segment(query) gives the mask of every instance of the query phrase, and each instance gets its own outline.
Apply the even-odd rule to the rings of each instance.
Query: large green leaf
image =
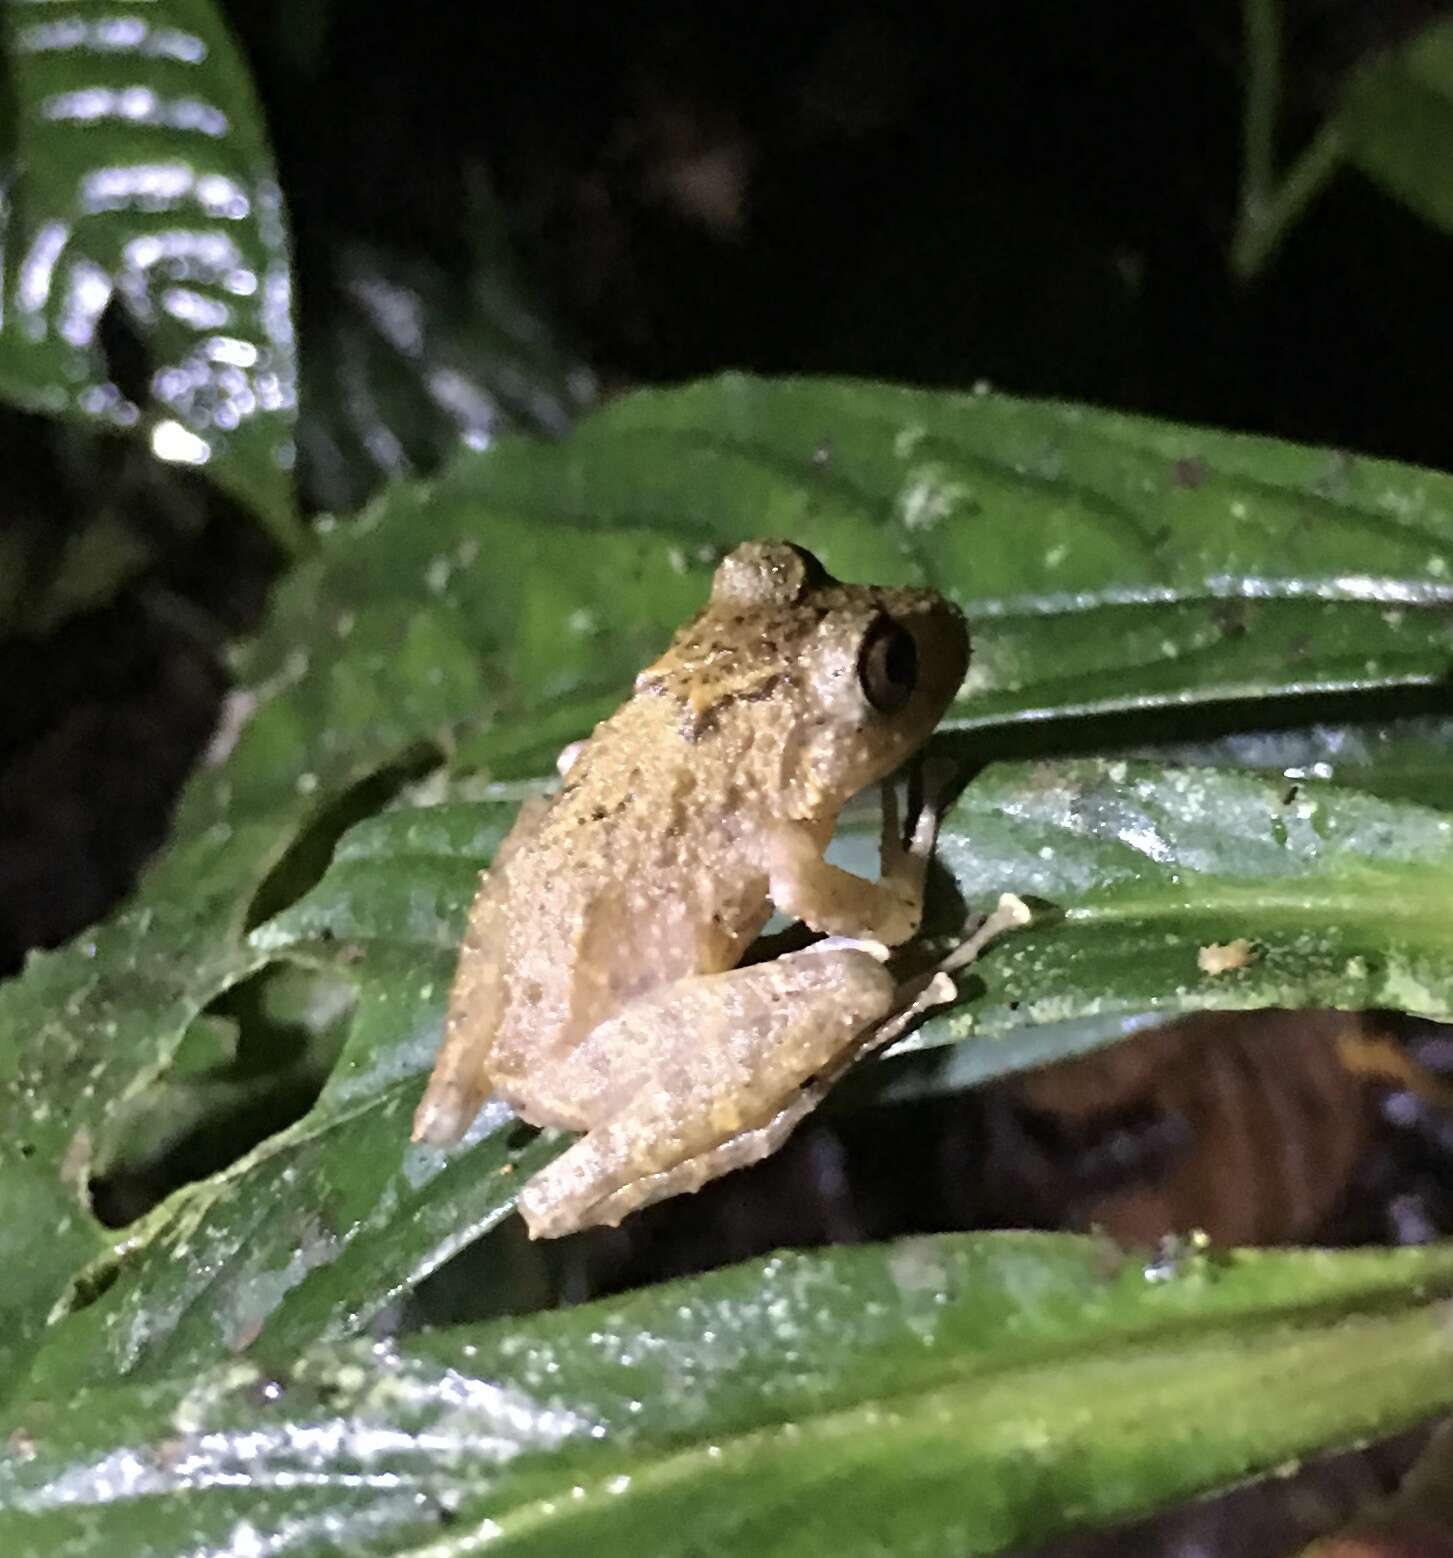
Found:
[[[119,1551],[176,1554],[224,1548],[261,1554],[541,1552],[944,1554],[993,1553],[1073,1527],[1125,1517],[1233,1479],[1285,1469],[1299,1456],[1410,1426],[1453,1401],[1453,1252],[1437,1248],[1386,1253],[1209,1255],[1192,1249],[1147,1263],[1096,1241],[1039,1235],[975,1235],[773,1259],[552,1315],[368,1346],[326,1347],[297,1358],[234,1362],[141,1385],[33,1397],[13,1405],[0,1430],[11,1452],[0,1464],[0,1543],[16,1558],[77,1558]]]
[[[1194,734],[1183,709],[1233,698],[1293,693],[1437,682],[1449,664],[1453,481],[1431,472],[1065,407],[874,386],[727,380],[614,402],[559,448],[514,441],[456,462],[439,481],[396,488],[288,579],[229,711],[237,745],[193,782],[178,816],[175,842],[127,911],[0,991],[0,1172],[15,1221],[37,1252],[23,1296],[0,1288],[0,1331],[18,1368],[84,1252],[103,1247],[84,1205],[87,1179],[115,1161],[137,1098],[164,1076],[189,1027],[215,996],[277,956],[334,956],[279,941],[292,920],[246,935],[310,883],[308,842],[328,844],[358,785],[434,750],[454,769],[545,773],[554,748],[589,728],[702,596],[719,549],[747,535],[786,534],[815,547],[847,578],[929,578],[964,602],[975,625],[977,658],[949,743],[977,755],[1020,729],[1082,745],[1084,713],[1131,710],[1146,735]],[[401,1162],[407,1080],[426,1060],[453,932],[435,927],[423,940],[378,935],[405,951],[363,958],[357,1032],[318,1115],[235,1171],[250,1191],[274,1171],[303,1216],[265,1316],[302,1284],[277,1323],[298,1337],[347,1330],[395,1282],[429,1267],[438,1214],[415,1245],[397,1243],[382,1207]],[[1431,937],[1394,947],[1410,916],[1379,933],[1309,920],[1304,953],[1291,957],[1300,900],[1286,898],[1260,931],[1245,919],[1269,889],[1250,882],[1246,902],[1196,910],[1147,877],[1152,907],[1094,908],[1097,925],[1153,929],[1166,953],[1124,963],[1117,992],[1074,917],[1025,939],[1023,951],[1075,1008],[1100,994],[1164,1005],[1198,1000],[1186,940],[1265,934],[1266,956],[1206,999],[1326,993],[1353,952],[1368,959],[1366,979],[1343,976],[1344,992],[1393,991],[1378,970],[1437,970]],[[399,1080],[366,1187],[342,1192],[347,1216],[382,1217],[379,1265],[327,1287],[356,1230],[325,1219],[323,1239],[308,1231],[332,1170],[349,1067],[371,1077],[376,1060]],[[200,1353],[247,1333],[214,1318],[242,1301],[226,1282],[194,1309],[201,1268],[176,1275],[177,1315],[140,1305],[130,1339],[114,1325],[100,1357],[117,1366]],[[121,1242],[135,1257],[106,1299],[118,1314],[147,1287],[146,1253],[175,1213],[166,1249],[190,1260],[183,1219],[244,1205],[237,1188],[206,1186]],[[401,862],[368,911],[399,913],[412,902]],[[55,1355],[96,1304],[56,1331],[49,1364],[60,1377],[85,1363]],[[1153,858],[1106,834],[1107,857],[1148,869]],[[1194,819],[1163,796],[1169,851]],[[282,1245],[264,1238],[250,1271],[261,1271]],[[412,983],[388,957],[419,957]],[[58,1195],[70,1232],[56,1239]]]
[[[888,520],[884,539],[955,593],[976,625],[976,652],[960,722],[981,724],[1249,697],[1438,682],[1448,671],[1453,643],[1447,608],[1453,597],[1453,485],[1442,475],[1327,451],[992,396],[925,396],[909,391],[784,383],[763,386],[745,379],[721,381],[669,396],[635,396],[587,425],[591,481],[609,490],[655,449],[670,460],[682,487],[711,494],[708,513],[758,508],[758,529],[841,551],[841,526],[852,518]],[[844,567],[890,567],[881,547],[852,547]]]
[[[459,1149],[449,1154],[409,1145],[409,1118],[437,1044],[453,958],[479,868],[500,840],[512,807],[441,807],[397,812],[351,831],[323,883],[290,911],[253,933],[252,946],[321,964],[330,959],[358,983],[358,1014],[335,1071],[310,1115],[216,1177],[185,1189],[88,1272],[70,1297],[77,1311],[51,1329],[32,1369],[38,1389],[61,1389],[61,1381],[178,1367],[259,1343],[286,1351],[318,1337],[347,1335],[463,1245],[489,1229],[511,1210],[518,1185],[557,1149],[519,1129],[507,1109],[488,1109]]]
[[[1453,232],[1453,176],[1445,152],[1453,133],[1453,24],[1443,19],[1422,30],[1410,42],[1373,58],[1354,77],[1337,121],[1355,165],[1429,222]]]
[[[1013,890],[1047,904],[1036,927],[1007,943],[977,971],[982,993],[948,1028],[955,1038],[1102,1012],[1279,1006],[1391,1007],[1443,1019],[1453,1014],[1453,817],[1310,780],[1293,784],[1214,770],[1164,769],[1121,762],[1086,761],[991,770],[965,793],[940,858],[966,895]],[[1244,966],[1211,973],[1200,968],[1201,949],[1250,940]]]
[[[210,0],[155,0],[143,7],[100,0],[56,6],[31,0],[10,0],[0,11],[13,126],[15,177],[0,192],[0,390],[24,406],[120,429],[142,427],[159,459],[208,468],[217,482],[257,512],[286,544],[297,540],[291,482],[296,367],[290,309],[290,266],[283,208],[260,114],[244,63]],[[146,388],[117,381],[102,349],[103,315],[121,309],[149,358]]]
[[[1390,1006],[1453,1017],[1453,822],[1446,815],[1313,781],[1295,786],[1235,773],[1083,761],[994,767],[971,785],[944,827],[939,855],[955,890],[937,893],[940,924],[1013,889],[1041,903],[1041,925],[1004,943],[961,979],[963,1003],[919,1029],[902,1049],[968,1038],[952,1064],[959,1087],[1115,1040],[1135,1014],[1274,1005]],[[349,1332],[510,1211],[520,1180],[558,1149],[538,1141],[522,1152],[511,1115],[495,1109],[479,1120],[463,1148],[449,1153],[409,1145],[407,1123],[439,1041],[443,1002],[477,869],[500,839],[509,807],[459,805],[394,812],[352,830],[319,887],[250,937],[256,951],[332,962],[359,982],[359,1017],[336,1073],[310,1117],[216,1178],[190,1188],[91,1272],[74,1296],[77,1311],[51,1329],[34,1365],[33,1387],[60,1394],[80,1381],[190,1366],[247,1341],[275,1350]],[[1250,939],[1247,966],[1218,973],[1200,969],[1200,948]],[[866,827],[849,842],[848,864],[871,871],[872,841]]]
[[[417,254],[400,253],[356,241],[336,245],[328,289],[310,305],[310,331],[303,371],[303,410],[298,430],[301,488],[309,507],[344,512],[360,507],[385,481],[432,473],[460,447],[484,449],[509,431],[561,436],[595,393],[593,375],[564,346],[523,279],[507,240],[506,217],[483,192],[461,212],[463,263],[446,268]]]

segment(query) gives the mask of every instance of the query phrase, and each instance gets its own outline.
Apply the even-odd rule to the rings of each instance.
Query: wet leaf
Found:
[[[1219,1484],[1292,1466],[1301,1455],[1409,1427],[1453,1401],[1450,1251],[1216,1254],[1188,1246],[1144,1262],[1094,1240],[1002,1233],[789,1255],[563,1312],[417,1336],[402,1344],[325,1346],[298,1357],[237,1361],[142,1384],[26,1398],[0,1420],[0,1541],[15,1558],[81,1558],[124,1550],[173,1555],[245,1545],[252,1553],[465,1554],[486,1545],[503,1552],[697,1553],[992,1554],[1080,1526],[1128,1517]]]
[[[1230,767],[1278,774],[1294,785],[1308,779],[1330,781],[1392,799],[1407,799],[1442,809],[1453,803],[1453,722],[1438,716],[1412,716],[1403,718],[1312,724],[1236,732],[1223,737],[1126,748],[1123,755],[1195,766]]]
[[[727,379],[677,392],[631,396],[589,422],[575,445],[604,504],[631,464],[671,449],[676,482],[711,499],[693,504],[697,518],[757,507],[759,533],[783,533],[822,550],[850,578],[912,563],[955,594],[975,625],[976,652],[958,721],[970,726],[1281,695],[1436,684],[1452,664],[1453,487],[1444,476],[1341,453],[997,396],[931,396],[894,388]],[[886,520],[878,547],[845,536],[853,520]]]
[[[320,1337],[347,1335],[511,1211],[518,1184],[556,1152],[498,1106],[485,1112],[461,1146],[447,1153],[409,1144],[409,1119],[436,1049],[456,947],[480,867],[500,840],[514,807],[471,807],[400,811],[360,826],[344,839],[331,870],[313,893],[249,938],[254,949],[335,967],[357,983],[357,1014],[333,1075],[310,1114],[222,1173],[183,1190],[93,1267],[67,1300],[74,1312],[52,1327],[32,1367],[36,1387],[57,1392],[82,1379],[178,1367],[258,1345],[290,1349]]]
[[[963,896],[983,909],[999,891],[1016,891],[1038,905],[1038,923],[1007,941],[968,976],[976,990],[958,1013],[920,1031],[923,1040],[995,1034],[1071,1018],[1266,1006],[1400,1009],[1437,1018],[1453,1017],[1453,937],[1447,933],[1447,906],[1453,902],[1453,820],[1446,812],[1374,797],[1317,780],[1289,784],[1241,773],[1104,761],[993,767],[964,792],[939,855]],[[1208,955],[1246,940],[1245,957]],[[1005,1069],[985,1045],[985,1076]]]
[[[207,468],[218,483],[258,514],[287,546],[298,542],[291,479],[296,366],[290,310],[290,266],[284,214],[261,116],[244,63],[210,0],[156,0],[144,8],[99,0],[62,7],[17,0],[0,12],[12,104],[15,178],[0,196],[0,390],[29,409],[144,433],[159,460]]]
[[[1082,761],[993,767],[968,787],[941,834],[939,860],[953,882],[937,884],[930,921],[960,924],[967,904],[987,908],[999,891],[1016,890],[1038,903],[1042,923],[1003,942],[960,979],[962,1003],[914,1033],[898,1051],[961,1040],[948,1081],[959,1088],[1116,1041],[1151,1014],[1264,1006],[1388,1006],[1453,1017],[1453,943],[1445,907],[1453,898],[1453,819],[1315,781],[1298,787],[1239,773]],[[463,1148],[445,1153],[408,1144],[408,1121],[439,1043],[445,995],[478,867],[502,838],[511,806],[446,805],[391,813],[353,829],[318,887],[249,938],[257,952],[328,960],[358,982],[359,1015],[338,1067],[312,1115],[218,1177],[183,1191],[162,1215],[89,1274],[75,1313],[51,1328],[34,1364],[31,1387],[55,1394],[113,1374],[185,1368],[240,1347],[287,1348],[350,1332],[510,1212],[518,1185],[560,1148],[524,1132],[503,1108],[480,1117]],[[1245,964],[1220,972],[1203,966],[1202,952],[1247,938]],[[846,850],[846,864],[870,873],[877,840],[864,824]],[[891,1066],[881,1082],[891,1097],[896,1079]]]
[[[507,1161],[482,1137],[477,1178],[461,1158],[420,1178],[418,1241],[397,1238],[388,1203],[422,1162],[401,1157],[407,1099],[432,1046],[460,903],[403,860],[337,898],[331,943],[274,914],[307,891],[367,783],[428,760],[498,776],[548,773],[552,752],[608,710],[678,622],[699,605],[720,550],[749,535],[790,534],[848,578],[929,579],[962,601],[974,622],[976,666],[943,740],[967,761],[1033,732],[1043,751],[1087,742],[1105,710],[1133,712],[1146,740],[1198,735],[1197,706],[1243,700],[1249,729],[1269,695],[1284,726],[1302,692],[1436,684],[1449,664],[1453,481],[1429,471],[1054,405],[856,385],[728,380],[618,400],[553,448],[514,440],[457,461],[436,482],[399,485],[287,579],[266,633],[245,661],[212,761],[186,793],[172,844],[128,910],[0,991],[0,1173],[33,1229],[54,1224],[57,1189],[79,1234],[38,1244],[24,1301],[0,1290],[0,1320],[18,1370],[52,1305],[70,1291],[72,1313],[45,1344],[54,1378],[211,1355],[272,1317],[294,1340],[346,1331],[437,1258],[452,1205]],[[999,885],[1040,892],[1067,913],[985,965],[974,1020],[984,1032],[1008,1026],[1011,1001],[1034,997],[1036,1020],[1107,1005],[1244,1004],[1301,989],[1320,999],[1402,995],[1430,1011],[1442,1000],[1439,938],[1417,919],[1440,901],[1441,854],[1408,866],[1399,822],[1382,859],[1370,821],[1342,845],[1359,870],[1354,889],[1399,912],[1378,932],[1352,903],[1343,929],[1325,854],[1280,847],[1272,836],[1274,786],[1247,779],[1235,852],[1208,866],[1206,828],[1152,775],[1050,769],[1044,811],[1023,797],[953,866],[971,900]],[[138,1096],[164,1079],[190,1026],[218,995],[276,958],[341,962],[359,941],[356,1028],[318,1112],[223,1179],[182,1194],[72,1289],[78,1255],[102,1239],[84,1208],[85,1184],[115,1161]],[[1217,984],[1197,978],[1191,943],[1262,935],[1265,956]],[[209,1295],[201,1268],[155,1278],[150,1249],[187,1264],[187,1218],[222,1241],[209,1249],[233,1275]],[[1216,889],[1195,901],[1128,832],[1142,824]],[[268,1205],[297,1214],[248,1264],[247,1239]],[[114,1326],[94,1356],[89,1325],[134,1303],[134,1330]],[[341,858],[318,891],[339,894],[362,865]],[[477,1230],[503,1213],[487,1196],[460,1226]],[[1291,811],[1280,820],[1294,843],[1317,829]],[[349,1129],[371,1144],[365,1164],[347,1143]],[[1152,936],[1153,956],[1130,951],[1133,935]],[[1108,933],[1114,957],[1090,955]]]
[[[504,213],[483,193],[462,214],[463,236],[458,265],[447,269],[419,255],[398,253],[356,242],[338,246],[326,295],[312,304],[299,436],[301,484],[309,507],[344,512],[360,507],[384,481],[431,474],[460,448],[485,449],[510,431],[561,437],[594,395],[593,375],[569,353],[521,276],[507,242]]]

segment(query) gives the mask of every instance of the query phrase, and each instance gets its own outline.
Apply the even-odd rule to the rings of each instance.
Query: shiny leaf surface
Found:
[[[1439,716],[1414,716],[1398,719],[1322,723],[1237,732],[1218,738],[1127,748],[1124,755],[1193,766],[1229,767],[1278,774],[1294,784],[1307,779],[1333,782],[1392,799],[1405,799],[1442,809],[1453,806],[1453,722]]]
[[[973,970],[979,996],[943,1025],[948,1037],[961,1038],[1086,1016],[1268,1006],[1387,1007],[1444,1019],[1453,1016],[1453,941],[1446,929],[1453,899],[1453,820],[1446,812],[1377,798],[1319,781],[1284,782],[1210,769],[1169,769],[1119,762],[1087,761],[991,769],[966,790],[939,854],[963,896],[985,908],[998,891],[1015,891],[1037,904],[1039,921]],[[1226,968],[1209,951],[1249,942]],[[1002,1070],[986,1056],[986,1075]]]
[[[15,176],[0,202],[0,390],[28,408],[144,433],[159,460],[207,468],[218,483],[256,512],[286,545],[297,541],[291,483],[296,373],[286,223],[261,117],[244,65],[211,0],[155,0],[143,7],[92,0],[60,7],[37,0],[12,0],[0,12],[12,100]]]
[[[930,922],[959,924],[966,904],[988,908],[999,891],[1019,891],[1037,904],[1041,923],[1002,942],[959,980],[962,1003],[914,1032],[899,1051],[963,1039],[951,1065],[956,1088],[1116,1041],[1145,1013],[1301,1005],[1388,1006],[1453,1018],[1453,940],[1445,907],[1453,900],[1453,820],[1444,814],[1313,782],[1296,787],[1237,773],[1083,761],[994,767],[971,784],[943,828],[938,861],[953,879],[935,892]],[[511,807],[452,804],[391,813],[353,829],[318,887],[249,938],[258,953],[331,960],[358,983],[359,1015],[336,1072],[310,1117],[216,1178],[182,1192],[146,1231],[91,1271],[71,1300],[77,1311],[51,1329],[34,1365],[32,1387],[56,1393],[115,1374],[183,1368],[254,1342],[267,1349],[348,1333],[510,1212],[521,1180],[560,1149],[522,1129],[503,1108],[482,1116],[461,1148],[445,1152],[408,1145],[408,1121],[439,1042],[445,994],[478,867],[501,839]],[[1203,968],[1202,949],[1249,939],[1244,967]],[[845,864],[871,873],[876,840],[865,830],[849,840]]]
[[[0,991],[0,1173],[37,1255],[24,1298],[0,1291],[0,1315],[17,1376],[55,1300],[90,1327],[76,1260],[103,1239],[84,1205],[84,1186],[116,1161],[135,1099],[163,1078],[192,1023],[216,996],[279,956],[329,959],[361,939],[360,982],[376,977],[321,1112],[235,1170],[235,1180],[300,1210],[291,1240],[264,1241],[251,1268],[241,1224],[217,1236],[243,1299],[184,1270],[165,1282],[147,1271],[147,1250],[187,1251],[186,1218],[257,1211],[211,1181],[126,1235],[111,1307],[139,1306],[95,1356],[101,1368],[201,1356],[238,1338],[282,1304],[290,1337],[337,1334],[429,1264],[445,1214],[398,1243],[382,1207],[398,1188],[405,1091],[426,1061],[449,957],[440,886],[385,873],[324,952],[275,916],[316,880],[333,836],[367,798],[358,787],[430,761],[507,776],[548,773],[553,752],[607,711],[676,624],[699,604],[719,551],[746,535],[791,534],[847,578],[929,579],[961,600],[975,625],[976,666],[943,740],[968,759],[1035,731],[1044,750],[1086,740],[1085,714],[1129,710],[1147,737],[1197,734],[1194,706],[1274,694],[1283,723],[1298,692],[1436,683],[1449,662],[1453,481],[1431,472],[1061,406],[858,385],[728,380],[614,401],[558,448],[513,441],[458,461],[435,483],[400,485],[290,577],[232,700],[213,760],[186,794],[173,844],[124,913]],[[1254,829],[1277,821],[1272,799],[1244,801],[1242,851],[1206,865],[1205,827],[1153,777],[1116,812],[1117,780],[1052,769],[1049,794],[1080,793],[1074,828],[1023,799],[958,865],[967,899],[1001,883],[1077,908],[983,966],[1006,971],[1004,984],[979,992],[981,1032],[1007,1025],[1010,1001],[1034,994],[1040,1021],[1108,1000],[1115,1009],[1303,992],[1394,995],[1393,969],[1424,985],[1428,1011],[1440,1001],[1438,940],[1405,911],[1379,933],[1354,914],[1345,933],[1330,916],[1336,886]],[[394,1065],[399,1094],[376,1089],[378,1159],[321,1221],[345,1087],[352,1066],[369,1078]],[[1267,950],[1236,987],[1198,983],[1188,968],[1191,941],[1241,936],[1255,910]],[[1371,863],[1356,885],[1422,907],[1437,899],[1439,876],[1362,845]],[[1216,897],[1196,902],[1124,830],[1141,825],[1214,881]],[[361,1229],[380,1263],[328,1286]],[[64,1321],[46,1347],[56,1379],[87,1373],[87,1354],[65,1358]],[[1130,931],[1159,938],[1154,958],[1132,954]],[[1095,938],[1119,927],[1114,958],[1091,956]],[[1104,863],[1112,899],[1091,893]],[[259,1287],[264,1256],[283,1276]],[[1287,815],[1289,837],[1316,830]],[[1033,857],[1050,847],[1061,876]]]
[[[1014,1234],[912,1240],[892,1246],[793,1254],[559,1313],[419,1336],[401,1344],[327,1346],[295,1358],[234,1360],[174,1378],[16,1402],[0,1425],[11,1453],[0,1462],[0,1542],[18,1558],[83,1558],[120,1551],[462,1555],[469,1552],[732,1553],[990,1553],[1147,1509],[1233,1479],[1284,1468],[1312,1450],[1410,1426],[1453,1396],[1450,1251],[1214,1255],[1191,1247],[1144,1262],[1093,1240]]]

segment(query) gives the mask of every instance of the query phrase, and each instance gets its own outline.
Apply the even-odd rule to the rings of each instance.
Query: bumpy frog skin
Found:
[[[905,996],[881,964],[887,950],[916,932],[938,817],[930,805],[905,844],[886,791],[881,880],[868,882],[822,860],[841,808],[856,792],[890,774],[928,738],[968,668],[968,635],[959,609],[932,590],[840,584],[799,547],[763,542],[740,545],[718,565],[709,603],[637,679],[632,697],[574,752],[557,795],[524,808],[476,896],[452,991],[443,1048],[414,1122],[414,1139],[442,1145],[459,1139],[492,1091],[531,1123],[587,1133],[525,1186],[518,1204],[533,1236],[553,1237],[605,1222],[769,1154],[820,1098],[830,1077],[946,992],[923,981]],[[839,940],[740,970],[735,968],[774,907]]]

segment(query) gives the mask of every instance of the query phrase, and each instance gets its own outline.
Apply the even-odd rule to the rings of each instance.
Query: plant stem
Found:
[[[1238,280],[1248,281],[1262,269],[1283,236],[1338,167],[1343,147],[1343,136],[1335,117],[1327,118],[1278,184],[1276,176],[1276,132],[1281,93],[1281,18],[1277,0],[1244,0],[1243,15],[1246,62],[1246,83],[1240,213],[1230,252],[1230,267]]]
[[[1256,223],[1269,200],[1274,179],[1276,126],[1281,89],[1281,22],[1277,0],[1244,0],[1243,20],[1246,67],[1246,101],[1243,128],[1243,154],[1241,202],[1243,223]]]

